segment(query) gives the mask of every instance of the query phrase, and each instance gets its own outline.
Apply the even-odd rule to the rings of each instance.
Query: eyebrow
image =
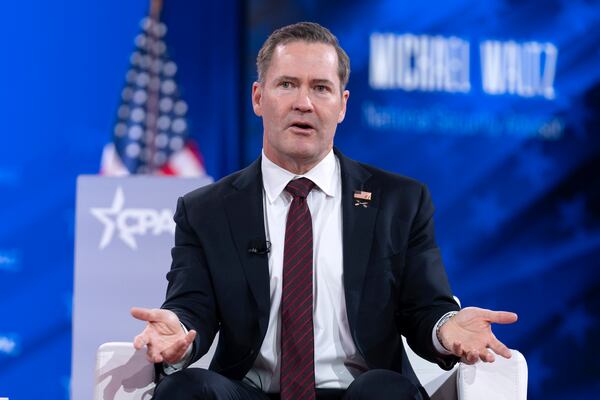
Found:
[[[321,85],[325,85],[334,86],[333,82],[328,79],[313,79],[309,82],[312,84]],[[285,81],[290,81],[296,83],[300,81],[297,77],[287,76],[283,75],[285,76],[280,76],[276,78],[277,83],[278,82]]]
[[[334,86],[334,83],[331,81],[327,79],[315,79],[310,82],[314,84],[321,85]]]
[[[276,78],[275,81],[279,82],[284,81],[291,81],[295,83],[296,83],[300,80],[299,79],[291,76],[287,76],[283,75]]]

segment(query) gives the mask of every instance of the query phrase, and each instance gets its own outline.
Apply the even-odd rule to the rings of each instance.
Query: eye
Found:
[[[292,83],[289,81],[284,81],[280,82],[279,86],[285,89],[291,88],[292,87]]]
[[[329,91],[329,87],[325,85],[317,85],[316,84],[315,89],[318,92],[323,92],[321,93],[327,92]]]

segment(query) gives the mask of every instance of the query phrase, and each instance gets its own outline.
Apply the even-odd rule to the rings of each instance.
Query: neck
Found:
[[[296,175],[304,175],[313,168],[326,157],[329,152],[329,150],[323,154],[318,157],[308,159],[304,159],[288,157],[277,157],[273,155],[268,153],[266,149],[264,152],[265,156],[272,162],[282,168]]]

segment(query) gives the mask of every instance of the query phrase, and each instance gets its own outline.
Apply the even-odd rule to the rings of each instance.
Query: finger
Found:
[[[159,351],[149,344],[147,347],[148,350],[146,356],[147,360],[152,363],[159,363],[163,361],[163,358]]]
[[[480,353],[480,357],[481,361],[490,363],[495,361],[495,357],[493,353],[487,349],[486,350]]]
[[[194,330],[190,330],[186,336],[186,343],[189,345],[193,342],[197,334],[198,333]]]
[[[159,354],[151,355],[148,353],[147,352],[146,357],[147,361],[151,363],[159,363],[163,362],[163,357]]]
[[[158,308],[150,309],[133,307],[131,310],[131,314],[134,318],[145,321],[150,322],[163,322],[169,325],[179,325],[179,320],[176,315],[173,311]]]
[[[465,364],[471,365],[475,363],[477,361],[468,355],[471,353],[465,353],[461,358],[461,362]]]
[[[166,362],[172,364],[179,362],[182,360],[189,346],[189,345],[185,339],[184,337],[175,341],[173,345],[161,352],[161,355]]]
[[[459,357],[463,357],[464,355],[463,349],[462,348],[462,344],[459,342],[455,342],[452,347],[453,353],[455,355]]]
[[[163,357],[164,361],[172,364],[176,363],[182,360],[192,343],[196,336],[196,330],[191,330],[185,336],[178,340],[171,346],[169,348],[162,351],[161,354]]]
[[[469,351],[466,356],[467,361],[471,364],[473,364],[479,360],[479,352],[477,351]]]
[[[486,316],[489,321],[493,323],[504,324],[511,324],[517,321],[518,317],[517,313],[502,311],[488,311]]]
[[[185,335],[185,340],[187,340],[188,344],[191,344],[196,338],[197,333],[196,332],[193,328],[191,331],[190,330],[186,336]]]
[[[511,358],[512,355],[510,349],[496,338],[494,338],[490,344],[489,346],[496,354],[500,355],[505,358]]]
[[[135,349],[138,350],[139,350],[145,346],[149,341],[148,337],[143,333],[141,333],[134,338],[133,344]]]
[[[152,310],[147,308],[136,307],[132,307],[130,311],[131,315],[135,318],[139,320],[146,321],[151,321]]]

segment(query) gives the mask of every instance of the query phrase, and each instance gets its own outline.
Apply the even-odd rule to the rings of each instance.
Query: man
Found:
[[[263,156],[247,168],[179,199],[175,220],[177,225],[166,299],[161,309],[132,309],[132,316],[148,322],[144,330],[133,342],[138,350],[146,344],[149,361],[164,364],[167,375],[157,387],[154,398],[283,399],[421,399],[423,394],[405,357],[400,334],[404,335],[416,353],[448,370],[461,357],[465,362],[494,361],[492,351],[508,358],[511,352],[491,334],[490,323],[513,323],[517,315],[474,308],[460,309],[454,302],[434,236],[433,209],[427,188],[416,181],[349,160],[332,146],[336,127],[344,119],[348,97],[349,58],[328,30],[315,23],[298,23],[277,30],[267,39],[257,57],[258,79],[252,86],[253,111],[264,120]],[[186,367],[207,352],[218,330],[220,340],[209,371]]]

